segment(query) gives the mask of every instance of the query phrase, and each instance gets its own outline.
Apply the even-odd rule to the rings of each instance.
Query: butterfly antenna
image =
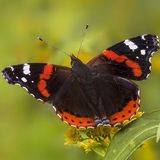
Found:
[[[40,37],[38,35],[37,39],[40,41],[44,42],[44,40]],[[46,42],[45,41],[45,43],[46,43]]]
[[[42,40],[44,39],[39,36],[37,36],[37,40],[41,41],[42,42],[47,46],[48,43],[44,40]]]
[[[66,55],[70,57],[72,55],[69,54],[65,51],[57,47],[52,45],[52,48],[58,50]]]
[[[57,47],[52,45],[51,49],[52,48],[58,50],[66,55],[70,57],[70,54],[69,54],[63,50]],[[40,42],[41,41],[47,45],[47,42],[42,39],[42,38],[38,36],[37,38]]]
[[[85,37],[87,33],[87,30],[89,26],[88,23],[85,27],[85,29],[83,35],[82,41],[81,41],[80,45],[77,55],[77,58],[81,50]]]

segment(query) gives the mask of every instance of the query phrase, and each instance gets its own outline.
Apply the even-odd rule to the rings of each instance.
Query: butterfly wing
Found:
[[[7,83],[19,85],[28,91],[31,95],[37,99],[46,102],[51,102],[54,96],[60,89],[63,85],[64,81],[69,77],[71,70],[70,72],[70,68],[64,67],[59,66],[50,64],[42,63],[31,63],[27,64],[22,64],[9,67],[5,68],[2,72],[4,78],[9,82]]]
[[[89,80],[94,80],[89,84],[83,81],[84,85],[83,85],[76,80],[76,77],[72,76],[71,70],[70,68],[49,64],[34,63],[18,65],[5,68],[2,72],[7,81],[12,84],[18,84],[24,88],[33,96],[37,99],[53,104],[57,113],[61,118],[64,121],[73,126],[82,127],[94,127],[100,124],[104,125],[122,123],[126,120],[130,119],[136,112],[139,107],[139,89],[134,83],[124,78],[139,80],[145,79],[150,72],[149,70],[151,63],[149,62],[153,52],[159,49],[158,44],[158,39],[156,36],[148,35],[144,35],[121,42],[106,50],[100,55],[90,61],[87,65],[96,75]]]
[[[106,72],[110,73],[111,74],[134,80],[142,80],[148,78],[149,75],[151,71],[151,58],[154,52],[156,52],[159,48],[159,41],[158,36],[154,35],[151,35],[147,34],[149,35],[144,35],[129,39],[128,39],[117,44],[105,50],[104,50],[102,54],[89,61],[87,65],[91,68],[93,68],[96,70],[100,70],[105,73]]]
[[[100,124],[99,121],[104,125],[108,125],[109,124],[114,125],[118,123],[122,123],[124,120],[128,120],[136,111],[139,107],[137,100],[138,98],[138,89],[136,85],[129,81],[125,79],[110,75],[101,75],[93,77],[93,81],[90,85],[86,85],[86,82],[81,82],[85,84],[84,85],[78,82],[71,72],[70,68],[49,64],[34,63],[30,64],[23,64],[9,67],[5,68],[2,72],[5,78],[9,83],[13,84],[17,84],[21,86],[26,89],[29,93],[37,99],[50,103],[55,106],[56,112],[61,119],[67,123],[73,126],[80,127],[95,127]],[[136,104],[135,109],[131,108],[129,108]],[[128,114],[123,111],[125,107]],[[133,105],[128,105],[132,103]],[[121,117],[125,115],[125,117]],[[97,122],[96,117],[98,120]]]
[[[66,67],[43,63],[31,63],[27,64],[22,64],[9,67],[5,68],[2,72],[5,79],[11,84],[19,85],[25,89],[35,98],[42,101],[47,102],[52,104],[58,116],[64,121],[69,124],[73,126],[82,127],[88,127],[95,126],[95,123],[93,121],[94,114],[90,113],[89,104],[87,99],[82,89],[80,84],[71,76],[71,69]]]
[[[119,77],[115,76],[101,75],[100,76],[94,79],[95,87],[95,89],[100,98],[98,103],[101,104],[97,106],[101,114],[101,118],[100,116],[99,118],[104,126],[105,122],[102,117],[108,117],[106,118],[110,121],[108,123],[112,125],[119,124],[123,123],[128,120],[133,116],[135,115],[138,110],[140,106],[140,91],[137,85],[133,82],[129,80]]]
[[[99,125],[115,125],[120,124],[134,116],[139,108],[140,103],[139,90],[138,86],[134,83],[126,79],[120,77],[109,75],[101,75],[93,77],[92,84],[85,86],[80,83],[74,79],[68,79],[63,86],[64,91],[58,93],[54,100],[54,105],[59,107],[58,114],[62,120],[69,124],[73,126],[80,127],[95,127]]]

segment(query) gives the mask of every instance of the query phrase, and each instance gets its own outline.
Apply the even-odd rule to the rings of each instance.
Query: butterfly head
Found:
[[[76,72],[77,71],[83,69],[86,65],[79,59],[72,54],[70,57],[71,58],[71,62],[72,70]]]
[[[72,71],[73,75],[74,75],[78,78],[85,79],[86,75],[89,74],[89,68],[79,59],[73,55],[69,56],[71,57],[71,61]]]

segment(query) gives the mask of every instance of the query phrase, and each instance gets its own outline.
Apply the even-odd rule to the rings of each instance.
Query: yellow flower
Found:
[[[65,145],[66,144],[76,144],[79,140],[80,142],[80,138],[81,138],[79,134],[79,132],[77,128],[72,128],[74,127],[70,128],[69,128],[66,133]]]
[[[86,140],[82,142],[81,141],[79,146],[84,149],[85,152],[87,153],[91,151],[92,151],[93,148],[97,145],[96,141],[92,139],[87,139],[89,140]]]
[[[82,129],[72,128],[74,127],[69,128],[66,134],[65,144],[74,144],[78,146],[79,147],[83,148],[86,153],[93,151],[102,156],[105,156],[106,153],[109,145],[110,145],[112,139],[115,135],[118,132],[125,126],[143,115],[145,113],[143,112],[137,112],[137,113],[132,119],[120,126],[114,127],[104,126],[106,127],[100,126],[94,129]]]

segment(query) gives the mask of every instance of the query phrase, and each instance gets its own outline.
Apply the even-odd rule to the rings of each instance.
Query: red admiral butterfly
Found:
[[[58,116],[65,122],[73,126],[80,128],[92,128],[101,125],[105,126],[109,125],[114,126],[123,123],[127,120],[131,119],[136,113],[140,106],[140,97],[139,93],[140,91],[137,85],[130,80],[142,80],[147,79],[151,71],[151,58],[154,52],[159,49],[158,36],[146,34],[141,36],[125,40],[103,51],[103,53],[94,58],[85,64],[79,59],[73,55],[70,56],[72,68],[65,67],[51,64],[37,63],[21,64],[5,68],[2,72],[6,80],[11,84],[16,84],[21,86],[27,90],[33,97],[39,100],[50,103],[53,105]]]

